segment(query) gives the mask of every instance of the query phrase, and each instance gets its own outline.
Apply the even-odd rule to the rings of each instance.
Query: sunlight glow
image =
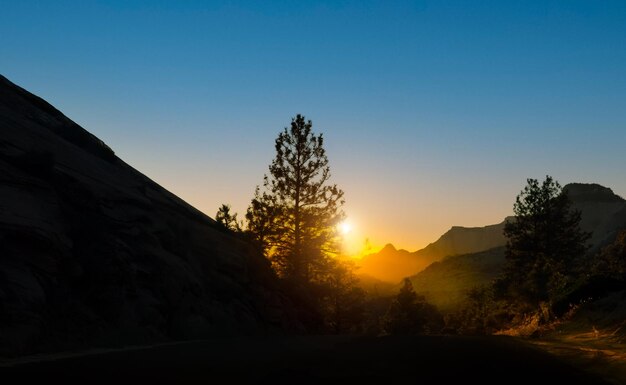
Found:
[[[337,232],[340,237],[341,249],[342,256],[356,259],[360,259],[365,255],[377,252],[381,247],[376,247],[377,243],[373,246],[370,240],[370,235],[363,232],[364,224],[363,218],[359,216],[355,213],[351,212],[348,219],[338,224],[336,228]]]
[[[352,229],[352,225],[348,222],[343,221],[339,226],[339,228],[342,234],[345,235],[349,234],[350,233]]]

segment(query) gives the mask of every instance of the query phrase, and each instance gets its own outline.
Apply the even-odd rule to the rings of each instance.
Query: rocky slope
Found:
[[[121,345],[239,333],[257,333],[295,325],[267,262],[244,242],[216,227],[215,222],[117,158],[111,149],[42,99],[29,93],[0,76],[0,355],[13,355],[100,345]]]

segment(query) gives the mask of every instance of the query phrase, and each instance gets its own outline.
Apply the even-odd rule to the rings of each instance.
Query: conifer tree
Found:
[[[276,155],[269,168],[270,174],[264,177],[263,192],[258,187],[247,214],[250,232],[260,241],[266,254],[280,275],[303,285],[321,281],[332,265],[328,262],[331,257],[339,252],[337,225],[344,217],[342,209],[344,192],[329,181],[331,175],[327,156],[323,144],[323,136],[314,134],[311,121],[299,114],[292,121],[290,127],[284,129],[278,136],[275,142]]]
[[[590,235],[580,229],[581,213],[571,208],[571,201],[563,191],[559,183],[547,175],[545,180],[541,184],[535,179],[528,179],[526,188],[517,196],[514,206],[515,219],[505,223],[504,233],[507,239],[506,252],[507,262],[503,276],[498,282],[498,287],[505,290],[509,296],[535,305],[550,300],[565,287],[575,263],[584,255],[587,249],[586,243]]]
[[[230,205],[226,204],[222,204],[218,210],[215,217],[216,222],[226,229],[237,232],[241,232],[241,225],[237,218],[237,213],[231,213],[231,209]]]
[[[440,331],[443,325],[443,318],[434,305],[428,303],[424,296],[416,294],[410,279],[406,278],[403,281],[403,286],[393,300],[384,318],[384,328],[387,333],[405,335],[426,334]]]

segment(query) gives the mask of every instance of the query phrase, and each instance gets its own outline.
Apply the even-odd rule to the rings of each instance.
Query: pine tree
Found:
[[[255,190],[255,194],[245,215],[247,223],[247,232],[260,248],[263,252],[265,256],[269,258],[271,251],[270,243],[273,235],[276,230],[276,224],[279,217],[280,207],[277,205],[275,197],[265,192],[261,192],[259,186]]]
[[[384,318],[384,328],[387,333],[392,334],[406,335],[425,334],[433,332],[438,332],[443,326],[443,318],[434,305],[428,303],[424,296],[416,294],[410,279],[405,278],[401,289],[392,302]]]
[[[548,301],[564,289],[568,282],[570,274],[575,264],[585,253],[587,249],[586,243],[590,235],[580,229],[581,212],[571,209],[571,202],[558,183],[548,175],[542,185],[535,179],[528,179],[526,188],[517,196],[514,206],[515,219],[506,223],[504,233],[507,239],[506,252],[507,262],[504,275],[498,282],[498,287],[512,297],[536,305],[542,302]]]
[[[218,210],[215,217],[216,222],[226,229],[237,232],[241,232],[241,225],[237,218],[237,213],[232,214],[230,205],[226,204],[222,204]]]
[[[335,260],[327,275],[324,286],[326,290],[321,293],[321,303],[323,307],[322,311],[325,316],[325,320],[327,328],[334,333],[354,333],[359,332],[364,320],[365,308],[365,292],[362,288],[358,287],[358,279],[354,272],[356,268],[354,264],[347,261],[341,261]]]
[[[329,184],[330,174],[329,162],[323,147],[323,136],[312,133],[312,122],[299,114],[291,121],[291,126],[280,133],[275,142],[276,155],[269,168],[270,175],[264,177],[263,193],[258,188],[248,212],[249,230],[263,245],[265,252],[280,275],[303,285],[320,281],[330,268],[329,259],[339,252],[337,226],[344,216],[342,209],[344,192],[333,184]]]

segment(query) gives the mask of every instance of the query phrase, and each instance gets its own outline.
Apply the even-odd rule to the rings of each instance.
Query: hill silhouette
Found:
[[[275,277],[267,261],[246,243],[217,227],[214,221],[119,159],[109,147],[45,101],[0,76],[0,319],[0,355],[13,355],[90,346],[111,346],[204,337],[218,334],[257,333],[284,327],[289,314]]]
[[[563,191],[568,194],[573,203],[573,207],[582,212],[581,228],[586,231],[591,232],[592,236],[589,242],[593,249],[597,250],[613,242],[619,230],[626,228],[626,200],[616,194],[609,188],[593,183],[589,184],[581,183],[571,183],[563,186]]]

